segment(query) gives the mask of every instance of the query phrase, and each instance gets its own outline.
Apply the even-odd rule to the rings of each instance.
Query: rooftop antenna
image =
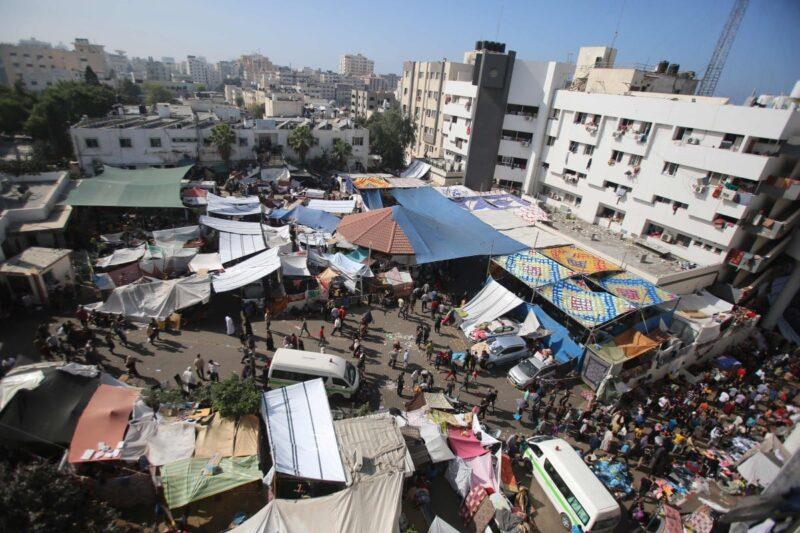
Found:
[[[614,47],[616,39],[618,35],[624,10],[626,4],[626,0],[623,0],[618,19],[617,23],[610,46],[610,49]]]
[[[734,40],[749,2],[749,0],[735,0],[735,1],[725,25],[719,37],[697,92],[698,96],[713,96],[715,90]]]
[[[504,3],[501,3],[497,21],[495,39],[499,41],[499,35],[502,18],[504,10]]]

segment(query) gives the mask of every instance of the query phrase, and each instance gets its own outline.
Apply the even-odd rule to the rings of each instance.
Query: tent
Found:
[[[308,208],[323,211],[328,213],[345,214],[352,213],[355,209],[355,200],[333,200],[311,199],[308,203]]]
[[[408,476],[412,474],[414,469],[408,458],[408,454],[404,438],[393,416],[388,413],[380,413],[375,415],[337,420],[332,423],[338,442],[341,458],[349,484],[388,473],[401,472]]]
[[[458,533],[459,530],[449,525],[448,523],[438,516],[436,516],[430,525],[428,533]]]
[[[227,216],[237,216],[258,215],[262,213],[262,207],[258,196],[242,197],[232,197],[234,196],[223,197],[209,192],[207,195],[207,212]]]
[[[222,232],[219,235],[219,243],[218,245],[220,258],[222,263],[227,263],[240,258],[248,256],[260,251],[265,250],[267,246],[262,235],[246,235]]]
[[[445,478],[453,489],[463,500],[472,488],[472,471],[463,458],[457,457],[454,460],[450,461],[444,474]]]
[[[311,275],[307,265],[307,256],[303,252],[290,255],[281,255],[280,257],[282,274],[286,276],[298,276],[307,277]]]
[[[213,275],[213,287],[215,292],[220,293],[236,289],[259,280],[275,271],[282,266],[278,254],[279,250],[274,248],[260,253],[250,258],[227,269],[221,273]]]
[[[79,418],[70,446],[68,460],[72,463],[118,459],[120,454],[120,444],[123,440],[134,404],[140,395],[140,390],[133,388],[112,386],[101,384],[97,389]]]
[[[149,440],[155,436],[158,426],[154,411],[147,406],[143,398],[139,397],[134,404],[130,422],[124,438],[124,445],[120,452],[120,459],[126,461],[138,461],[140,457],[145,456],[147,452],[148,444]]]
[[[188,266],[189,270],[194,273],[220,271],[224,269],[224,268],[220,260],[220,255],[217,253],[207,253],[203,254],[197,254],[193,257]]]
[[[553,351],[553,355],[556,360],[563,363],[573,359],[579,359],[583,356],[585,349],[583,346],[575,342],[571,337],[568,330],[544,311],[540,306],[532,304],[526,304],[528,308],[529,312],[533,312],[540,323],[550,334],[544,340],[545,344]]]
[[[151,465],[160,466],[191,458],[195,450],[195,428],[194,424],[179,421],[168,423],[160,423],[157,427],[155,435],[148,440],[147,458]]]
[[[176,228],[170,228],[162,230],[156,230],[151,233],[157,247],[167,250],[172,250],[184,248],[189,242],[200,238],[199,226],[195,225]]]
[[[674,295],[650,282],[632,274],[626,271],[622,271],[603,276],[596,276],[595,281],[607,291],[616,296],[625,299],[638,307],[645,307],[671,301],[678,299],[678,296]]]
[[[164,320],[174,312],[201,303],[206,303],[210,300],[211,287],[209,276],[195,274],[188,277],[169,280],[158,280],[146,278],[141,282],[134,283],[116,288],[105,302],[96,309],[104,313],[118,314],[137,319],[153,319]]]
[[[145,244],[141,244],[140,246],[129,248],[122,248],[113,251],[111,255],[99,258],[95,261],[95,265],[100,268],[106,268],[138,261],[145,254]]]
[[[535,204],[531,204],[530,206],[524,207],[516,211],[517,215],[524,220],[532,224],[539,222],[549,222],[549,215],[542,208]]]
[[[184,208],[180,194],[181,181],[189,170],[189,166],[163,169],[153,168],[130,170],[104,166],[102,173],[94,177],[79,180],[77,185],[68,195],[66,204],[74,206],[119,207],[154,208]]]
[[[587,328],[592,328],[606,323],[621,315],[636,309],[634,305],[609,293],[602,291],[593,291],[584,282],[565,279],[558,282],[538,288],[538,293],[562,311]]]
[[[482,445],[480,441],[475,436],[471,428],[448,427],[447,430],[449,444],[454,453],[459,457],[465,460],[485,454],[487,451]]]
[[[573,275],[572,271],[553,260],[533,250],[526,250],[508,255],[495,257],[493,261],[528,286],[534,288],[554,283]]]
[[[321,379],[316,379],[265,392],[262,398],[262,416],[266,422],[271,452],[276,472],[303,478],[346,483],[345,472],[340,455],[325,387]]]
[[[511,311],[525,302],[496,281],[490,278],[484,287],[464,306],[458,311],[463,320],[460,326],[462,330],[467,334],[479,324],[493,320]]]
[[[333,233],[336,229],[340,221],[339,218],[327,212],[299,205],[288,211],[276,210],[269,217],[274,218],[288,222],[302,225],[313,229],[322,230],[329,233]]]
[[[576,273],[587,274],[594,274],[600,272],[621,270],[618,266],[592,254],[574,245],[568,245],[549,248],[540,251],[540,253],[563,265]]]
[[[431,165],[421,160],[414,160],[401,174],[400,176],[406,178],[415,178],[419,179],[424,177],[429,171],[431,167]]]
[[[336,231],[350,242],[364,248],[391,255],[409,255],[415,253],[408,237],[393,216],[396,208],[383,208],[344,217]]]
[[[766,488],[777,476],[781,468],[766,455],[759,451],[754,454],[737,467],[737,470],[748,483],[760,486]]]
[[[0,412],[0,442],[7,445],[21,445],[32,447],[44,444],[52,444],[65,447],[71,442],[75,428],[81,414],[100,384],[100,378],[71,374],[53,365],[41,366],[32,364],[30,369],[16,370],[11,375],[20,376],[29,372],[42,373],[44,377],[35,388],[19,388]]]
[[[208,475],[206,468],[209,461],[207,458],[189,459],[184,459],[165,465],[161,467],[161,477],[166,501],[169,507],[174,509],[213,495],[228,491],[239,486],[252,482],[261,480],[263,476],[258,467],[258,455],[244,457],[226,457],[219,461],[218,470],[212,475]]]
[[[416,177],[408,176],[401,176],[399,177],[391,176],[386,178],[389,184],[390,188],[412,188],[427,187],[428,183]]]
[[[403,473],[390,473],[363,480],[328,496],[306,499],[291,500],[275,499],[242,524],[230,531],[234,533],[331,533],[350,532],[397,533],[401,510],[403,478]]]
[[[195,457],[212,457],[216,455],[223,457],[238,457],[254,455],[258,455],[258,418],[254,415],[243,416],[237,421],[226,419],[217,413],[210,424],[198,426],[195,444]]]
[[[7,375],[0,380],[0,413],[4,408],[10,402],[19,391],[24,390],[32,390],[38,387],[44,379],[44,373],[40,370],[35,370],[12,375]]]
[[[376,189],[366,189],[361,191],[362,200],[365,207],[368,210],[380,209],[384,207],[382,198],[380,190]]]
[[[499,209],[480,196],[471,196],[463,197],[462,196],[451,198],[452,202],[463,209],[471,212],[475,212],[487,210],[498,211]]]

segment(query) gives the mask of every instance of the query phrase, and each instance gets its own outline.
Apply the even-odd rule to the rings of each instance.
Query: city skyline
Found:
[[[182,60],[188,55],[201,55],[213,62],[259,51],[277,64],[337,71],[339,55],[359,52],[375,61],[375,73],[400,73],[404,60],[432,60],[446,58],[458,61],[476,40],[491,39],[504,42],[524,60],[573,60],[580,46],[613,44],[619,50],[618,64],[655,63],[665,58],[701,76],[733,1],[727,0],[692,3],[682,0],[663,5],[615,1],[602,4],[579,1],[556,5],[503,1],[486,9],[485,4],[468,1],[454,7],[431,5],[413,1],[387,19],[385,13],[360,0],[336,7],[321,3],[304,3],[279,11],[275,3],[238,2],[232,5],[198,7],[182,1],[130,9],[91,0],[63,4],[50,2],[34,3],[12,0],[5,3],[6,16],[0,23],[0,40],[10,42],[33,37],[56,44],[82,37],[106,46],[106,51],[125,50],[129,57],[167,56]],[[794,2],[752,0],[716,92],[738,103],[752,92],[786,94],[800,75],[800,58],[793,54],[792,29],[800,19],[800,4]],[[450,22],[431,32],[426,21],[450,18]]]

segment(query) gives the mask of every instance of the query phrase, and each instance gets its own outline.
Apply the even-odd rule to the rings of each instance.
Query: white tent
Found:
[[[210,272],[223,270],[223,266],[220,260],[220,255],[217,253],[207,253],[205,254],[198,254],[193,257],[188,266],[189,270],[194,273],[202,271]]]
[[[102,313],[120,314],[131,318],[144,320],[152,318],[164,320],[174,312],[199,303],[206,303],[210,298],[211,286],[208,275],[202,276],[196,274],[188,277],[169,280],[157,280],[146,278],[137,282],[115,289],[104,303],[96,309]]]
[[[213,275],[213,287],[216,293],[224,292],[236,289],[258,280],[270,274],[282,266],[278,254],[279,250],[276,247],[258,254],[250,258],[227,269],[223,273]]]
[[[459,313],[462,317],[461,329],[467,334],[478,324],[494,320],[524,303],[521,299],[497,282],[492,279],[461,309]]]
[[[122,248],[113,251],[111,255],[99,258],[96,260],[95,265],[100,268],[107,268],[113,266],[131,263],[139,260],[145,254],[145,245],[144,244],[131,248]]]
[[[198,239],[200,235],[199,226],[190,226],[153,231],[152,233],[156,246],[166,250],[182,249],[186,243],[194,239]]]
[[[529,310],[525,319],[521,325],[519,330],[518,335],[523,337],[537,332],[541,327],[541,325],[535,314]]]
[[[197,253],[198,248],[167,248],[149,247],[139,265],[141,270],[155,277],[160,277],[165,273],[183,273],[188,271],[190,263]]]
[[[453,527],[437,515],[432,522],[429,528],[428,533],[458,533],[460,531]]]
[[[311,199],[308,203],[308,208],[339,214],[349,214],[353,212],[355,208],[355,200],[331,200]]]
[[[420,160],[414,160],[409,166],[409,167],[402,172],[400,176],[406,178],[416,178],[418,179],[424,177],[429,171],[431,167],[430,164]]]
[[[462,458],[456,457],[454,460],[450,461],[444,475],[445,479],[449,482],[454,491],[458,493],[462,499],[468,494],[471,489],[471,485],[472,473],[471,469]]]
[[[244,257],[245,257],[268,248],[261,234],[251,235],[246,235],[223,232],[219,234],[219,253],[222,264]]]
[[[244,523],[230,531],[236,533],[332,533],[349,532],[396,533],[401,512],[403,477],[403,473],[390,473],[364,480],[333,494],[316,498],[292,500],[275,499]]]
[[[247,222],[237,221],[202,215],[198,218],[201,225],[223,232],[245,235],[261,235],[262,231],[260,222]]]
[[[266,422],[271,452],[276,472],[302,478],[346,483],[346,478],[340,454],[325,387],[321,379],[315,379],[280,388],[264,393],[262,400],[262,416]]]
[[[284,255],[280,256],[283,275],[290,276],[311,276],[307,266],[307,256],[304,254],[293,254],[291,255]]]
[[[334,428],[339,445],[342,462],[345,468],[349,484],[368,478],[392,472],[401,472],[410,477],[414,470],[413,462],[408,455],[405,440],[393,416],[387,412],[371,415],[334,421]]]
[[[207,195],[207,212],[212,213],[230,216],[256,215],[262,213],[260,201],[257,196],[243,197],[222,197],[209,192]]]
[[[750,483],[766,488],[773,481],[780,471],[780,467],[766,455],[759,451],[754,454],[737,467],[738,472]]]
[[[195,425],[179,421],[170,423],[159,424],[156,429],[155,435],[148,440],[147,460],[154,466],[161,466],[192,457],[195,450]]]

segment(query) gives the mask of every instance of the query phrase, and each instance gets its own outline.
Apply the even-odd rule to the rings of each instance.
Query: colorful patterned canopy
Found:
[[[376,189],[389,188],[390,186],[389,182],[385,178],[378,176],[366,176],[352,179],[354,187],[361,189]]]
[[[588,288],[585,283],[569,279],[565,279],[554,284],[541,287],[537,289],[540,294],[561,310],[589,329],[603,324],[623,314],[635,309],[635,306],[624,300],[606,292],[595,292]]]
[[[606,290],[614,295],[624,299],[639,307],[645,307],[676,300],[677,296],[659,287],[648,281],[638,277],[628,272],[618,272],[602,277],[597,277],[596,281]]]
[[[555,283],[574,274],[567,268],[533,250],[526,250],[514,254],[496,257],[493,261],[530,287],[535,288]]]
[[[574,272],[584,274],[593,274],[599,272],[620,270],[619,266],[609,262],[586,251],[573,245],[555,247],[541,250],[542,254],[554,260],[570,269]]]

